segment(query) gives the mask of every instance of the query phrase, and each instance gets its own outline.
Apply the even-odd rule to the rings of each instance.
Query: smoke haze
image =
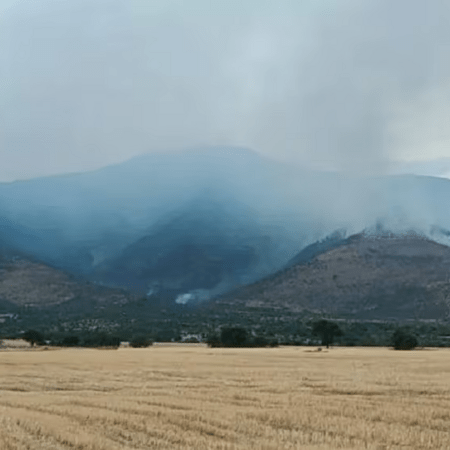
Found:
[[[449,156],[450,82],[450,3],[443,1],[424,2],[417,0],[381,1],[267,2],[238,2],[111,0],[12,1],[0,0],[0,182],[43,175],[88,170],[125,160],[148,151],[168,151],[202,145],[243,145],[275,159],[328,169],[348,170],[357,174],[385,172],[394,160],[425,160]]]

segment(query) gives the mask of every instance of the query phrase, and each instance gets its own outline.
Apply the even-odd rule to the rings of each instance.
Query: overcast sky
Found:
[[[303,0],[151,0],[0,0],[0,181],[87,170],[126,160],[137,154],[219,144],[247,146],[269,157],[325,168],[344,169],[365,173],[387,169],[391,161],[428,160],[450,156],[450,3],[446,0]]]

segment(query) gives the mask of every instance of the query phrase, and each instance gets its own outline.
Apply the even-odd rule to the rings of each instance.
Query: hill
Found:
[[[104,279],[117,283],[115,267],[126,258],[137,258],[141,244],[153,240],[156,246],[161,227],[170,226],[174,241],[183,241],[189,245],[202,241],[205,228],[214,226],[215,237],[222,242],[226,242],[231,252],[238,224],[246,229],[238,245],[251,246],[265,235],[276,242],[271,248],[269,268],[261,271],[260,277],[283,266],[303,244],[308,228],[299,211],[283,198],[285,189],[278,181],[277,171],[283,173],[286,168],[266,160],[250,150],[235,148],[209,148],[166,154],[150,154],[135,158],[124,163],[91,172],[0,184],[0,239],[46,263],[92,280]],[[192,225],[187,232],[193,239],[186,239],[186,228],[178,230],[175,221],[182,222],[186,217]],[[122,286],[126,288],[142,285],[133,280],[130,284],[126,278]],[[195,225],[191,217],[200,210],[202,215]],[[142,288],[148,290],[154,278],[150,276]],[[148,265],[147,256],[141,251],[143,258],[138,264]],[[111,267],[113,273],[105,274],[106,267]],[[149,251],[156,247],[151,243]]]
[[[347,174],[315,172],[269,160],[248,149],[219,147],[188,150],[176,153],[144,155],[118,165],[87,173],[45,178],[0,185],[0,248],[20,250],[23,257],[11,252],[1,269],[0,296],[5,305],[48,305],[48,317],[84,317],[89,310],[98,317],[107,312],[115,323],[128,321],[131,328],[135,326],[134,320],[149,316],[149,310],[160,323],[164,310],[185,316],[188,312],[177,306],[195,307],[193,300],[203,300],[222,295],[199,320],[206,323],[215,310],[222,322],[232,313],[285,315],[326,312],[353,318],[378,318],[445,317],[448,311],[440,299],[445,295],[447,275],[433,249],[450,242],[450,181],[430,177],[398,176],[363,179]],[[322,241],[317,241],[337,229],[355,233],[379,223],[395,232],[414,228],[417,242],[427,242],[428,262],[416,258],[396,259],[392,240],[386,249],[379,243],[372,252],[339,232]],[[123,303],[124,307],[103,309],[101,305]],[[229,297],[226,292],[253,283]],[[125,303],[137,297],[146,301]],[[420,233],[437,242],[418,237]]]
[[[304,246],[324,237],[336,229],[344,228],[353,234],[380,221],[392,230],[414,229],[444,243],[450,243],[449,235],[431,236],[429,229],[450,228],[450,181],[431,177],[401,176],[363,178],[350,174],[319,172],[270,160],[248,149],[228,147],[192,149],[178,152],[142,155],[120,164],[91,172],[0,184],[0,240],[49,265],[85,279],[134,290],[142,294],[149,292],[157,285],[175,290],[174,295],[191,295],[192,291],[207,290],[210,297],[241,284],[246,284],[284,267]]]
[[[110,304],[125,303],[135,298],[133,295],[122,290],[109,288],[78,280],[71,275],[47,265],[33,258],[27,257],[22,252],[17,252],[10,250],[0,252],[0,302],[3,306],[3,309],[13,307],[41,308],[59,305],[69,302],[79,302],[79,311],[81,315],[83,304],[87,301],[92,304]]]
[[[274,231],[257,224],[251,214],[229,201],[227,208],[204,197],[201,201],[191,202],[182,210],[168,217],[149,229],[146,235],[129,245],[116,256],[99,263],[93,273],[93,278],[107,285],[125,287],[141,294],[153,295],[163,292],[170,293],[175,297],[184,294],[206,298],[222,293],[239,284],[246,284],[276,271],[283,265],[297,243],[282,236],[274,237]],[[285,249],[283,257],[277,257],[281,248]]]
[[[329,240],[334,245],[325,245],[322,251],[317,251],[317,247],[305,249],[291,260],[291,265],[271,276],[221,297],[209,306],[218,315],[223,311],[233,311],[234,315],[261,315],[265,312],[272,311],[281,317],[296,314],[325,314],[359,320],[373,320],[444,319],[450,316],[450,247],[439,244],[422,236],[412,233],[400,235],[384,232],[375,234],[363,233],[353,235],[346,239]]]

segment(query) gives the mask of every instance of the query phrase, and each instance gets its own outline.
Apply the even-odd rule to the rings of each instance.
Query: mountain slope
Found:
[[[295,264],[286,269],[249,286],[235,291],[217,300],[211,307],[215,311],[227,310],[237,314],[257,314],[258,310],[275,310],[281,315],[310,311],[358,319],[433,319],[449,317],[450,311],[450,248],[415,234],[396,235],[385,233],[374,235],[361,233],[342,240],[339,246],[326,250],[312,258],[309,262]],[[293,259],[302,260],[302,253]]]
[[[221,204],[209,198],[203,198],[187,205],[185,209],[168,217],[149,229],[147,235],[128,246],[116,257],[108,259],[97,266],[94,275],[95,279],[109,285],[124,286],[141,293],[172,292],[174,296],[200,290],[203,298],[218,294],[239,284],[246,284],[276,270],[291,256],[296,244],[281,234],[275,238],[276,230],[258,224],[254,214],[231,202]]]
[[[71,272],[87,276],[93,273],[101,262],[119,257],[125,248],[148,236],[162,222],[167,222],[171,217],[183,215],[191,204],[215,201],[218,210],[227,208],[226,220],[232,223],[244,219],[251,238],[259,238],[260,227],[276,229],[274,236],[295,240],[297,249],[301,247],[304,233],[298,233],[298,228],[307,229],[297,204],[295,210],[283,197],[285,188],[278,183],[276,171],[285,170],[249,150],[237,148],[210,148],[176,153],[144,155],[118,165],[87,173],[37,179],[0,185],[0,237],[11,243],[14,247],[33,255],[44,262]],[[286,262],[292,252],[283,258],[282,264]],[[275,253],[274,260],[280,260],[280,255]],[[203,229],[199,228],[196,233],[201,235]]]
[[[0,185],[0,240],[48,265],[87,279],[146,293],[158,285],[177,294],[191,295],[192,290],[206,289],[211,296],[237,285],[248,283],[284,267],[304,245],[313,243],[336,229],[347,229],[349,233],[356,233],[379,222],[397,232],[412,229],[444,244],[450,244],[450,236],[435,230],[450,229],[450,180],[429,177],[399,176],[363,179],[351,174],[315,172],[291,165],[269,160],[248,149],[228,147],[194,149],[176,153],[143,155],[124,163],[87,173],[45,178]],[[325,246],[339,244],[339,239],[310,248],[312,257]]]
[[[0,302],[17,306],[38,307],[45,307],[59,305],[63,303],[78,300],[88,301],[90,303],[103,303],[108,304],[123,303],[135,298],[133,295],[120,290],[98,286],[75,279],[74,277],[34,259],[27,258],[24,254],[11,250],[0,253]],[[80,305],[80,314],[83,312]]]

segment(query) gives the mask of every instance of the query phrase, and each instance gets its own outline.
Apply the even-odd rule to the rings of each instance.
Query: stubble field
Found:
[[[201,346],[156,346],[146,349],[93,350],[81,349],[38,351],[0,351],[0,450],[55,450],[66,449],[89,450],[142,449],[253,449],[268,450],[291,449],[384,449],[450,449],[450,350],[423,350],[404,352],[375,348],[336,348],[319,352],[301,347],[270,349],[211,349]]]

